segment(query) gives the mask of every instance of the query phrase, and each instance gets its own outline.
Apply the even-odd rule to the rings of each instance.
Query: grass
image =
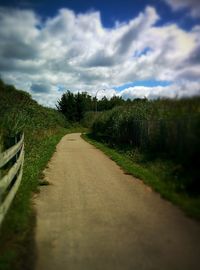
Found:
[[[99,114],[91,126],[91,133],[97,137],[102,139],[111,145],[113,144],[119,148],[126,147],[131,149],[139,149],[141,153],[154,159],[171,160],[179,166],[174,170],[179,173],[182,177],[175,179],[175,184],[188,193],[193,193],[200,196],[200,186],[199,175],[200,173],[198,160],[199,160],[198,152],[200,151],[200,97],[191,97],[193,98],[171,99],[149,100],[137,102],[129,106],[125,106],[117,107],[109,111],[105,111]]]
[[[43,177],[43,171],[55,150],[56,146],[60,140],[65,134],[77,132],[84,132],[88,129],[82,128],[80,125],[76,124],[68,128],[57,128],[45,130],[41,130],[38,132],[34,132],[25,135],[26,140],[25,143],[25,159],[22,183],[21,184],[16,196],[6,216],[1,228],[0,237],[1,241],[0,252],[0,269],[7,270],[11,270],[34,269],[36,259],[36,255],[34,233],[36,222],[36,216],[33,210],[33,206],[32,197],[35,192],[39,192],[39,186],[41,186],[41,180]]]
[[[64,134],[66,134],[67,130],[63,128],[43,131],[42,132],[29,135],[29,139],[25,143],[25,159],[23,177],[22,182],[15,198],[6,216],[1,228],[0,269],[8,270],[11,269],[33,269],[35,256],[34,243],[35,213],[34,215],[32,204],[32,193],[38,191],[38,188],[40,175],[55,150],[57,144]]]
[[[197,220],[200,220],[200,197],[194,197],[190,196],[181,190],[177,190],[176,181],[176,177],[173,173],[175,165],[170,162],[171,161],[156,160],[149,162],[145,162],[136,158],[131,157],[129,151],[123,151],[118,148],[112,148],[108,145],[104,143],[98,141],[90,134],[83,134],[82,137],[87,141],[92,144],[96,147],[101,150],[120,166],[125,172],[134,176],[142,180],[146,184],[150,186],[164,198],[170,201],[181,208],[185,213],[187,215]]]
[[[7,270],[24,270],[34,269],[34,265],[36,260],[34,232],[36,223],[36,215],[34,211],[32,198],[34,193],[39,191],[39,186],[41,185],[42,173],[52,155],[55,150],[57,144],[63,136],[68,133],[86,131],[86,129],[82,129],[80,125],[67,123],[63,115],[52,109],[41,106],[37,102],[32,99],[30,95],[25,92],[17,90],[13,86],[5,85],[0,79],[0,146],[2,151],[13,145],[13,139],[21,132],[25,132],[25,158],[23,176],[21,184],[14,200],[4,220],[0,229],[0,269]]]

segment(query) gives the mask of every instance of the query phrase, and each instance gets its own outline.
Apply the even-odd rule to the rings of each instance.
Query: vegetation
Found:
[[[90,128],[92,133],[98,140],[118,149],[123,152],[137,163],[140,162],[145,165],[154,163],[153,167],[163,167],[166,176],[164,181],[171,183],[175,191],[188,194],[191,196],[200,196],[200,190],[198,154],[200,148],[200,97],[177,99],[165,99],[150,101],[146,99],[124,100],[120,97],[114,97],[109,100],[105,97],[100,100],[93,98],[86,93],[71,94],[68,90],[62,97],[58,104],[59,111],[63,112],[66,117],[69,121],[78,121],[83,125]],[[75,109],[72,114],[72,107]],[[97,105],[98,111],[95,110]],[[159,166],[155,165],[156,162]]]
[[[109,111],[99,113],[91,128],[93,137],[110,147],[114,148],[116,151],[136,164],[149,169],[154,172],[153,174],[158,180],[156,185],[152,184],[156,190],[158,186],[162,186],[162,191],[158,188],[161,193],[166,197],[171,197],[165,193],[174,194],[180,194],[199,200],[200,192],[198,153],[200,149],[200,97],[194,98],[190,98],[178,100],[158,100],[154,101],[140,100],[133,101],[130,105],[126,106],[117,107]]]
[[[32,193],[37,191],[42,172],[53,153],[57,144],[61,138],[68,130],[66,130],[67,124],[65,118],[55,110],[43,107],[37,104],[37,102],[31,99],[30,95],[25,92],[16,90],[13,86],[6,85],[0,80],[0,128],[1,148],[6,149],[13,145],[15,136],[24,131],[25,135],[25,160],[23,177],[21,185],[5,219],[1,227],[0,234],[0,269],[30,269],[34,268],[34,236],[33,232],[35,223],[35,215],[33,211],[31,197],[32,199]]]
[[[67,120],[71,122],[80,122],[80,121],[83,117],[85,111],[89,109],[88,108],[90,105],[90,96],[86,93],[82,93],[74,94],[69,91],[66,92],[68,93],[63,94],[60,101],[58,101],[57,107],[60,112],[63,113]]]
[[[37,191],[42,178],[42,172],[53,153],[57,144],[63,135],[69,132],[87,131],[80,126],[91,127],[92,137],[84,137],[104,151],[129,173],[138,177],[158,191],[165,197],[178,204],[190,215],[200,218],[200,189],[198,160],[198,153],[200,149],[200,98],[196,98],[177,100],[165,100],[149,101],[145,99],[125,100],[119,97],[114,97],[109,100],[105,97],[100,100],[93,98],[86,93],[79,93],[75,94],[68,92],[63,95],[57,105],[58,111],[41,106],[34,101],[28,93],[17,90],[12,86],[6,85],[0,80],[0,150],[4,150],[14,144],[15,137],[24,132],[25,136],[25,159],[23,179],[13,203],[2,225],[0,233],[0,269],[33,269],[35,260],[34,255],[34,235],[35,215],[33,211],[31,199],[33,192]]]
[[[134,151],[137,150],[148,155],[151,160],[157,158],[174,160],[179,166],[180,173],[186,173],[187,170],[192,177],[187,182],[183,183],[181,181],[180,188],[184,188],[188,191],[200,193],[200,184],[198,178],[198,151],[200,148],[199,134],[200,136],[200,98],[192,98],[194,99],[171,100],[143,101],[135,103],[134,105],[126,107],[119,107],[107,112],[101,113],[92,126],[92,133],[102,138],[106,141],[119,146],[128,147]]]
[[[120,166],[126,173],[134,176],[142,180],[146,184],[152,187],[155,191],[160,193],[162,197],[169,200],[180,207],[187,215],[196,219],[200,220],[200,196],[191,196],[184,192],[177,191],[177,183],[176,185],[177,177],[175,173],[177,166],[174,162],[167,160],[156,159],[152,160],[146,159],[145,155],[143,155],[136,150],[133,157],[127,149],[120,148],[107,143],[100,138],[98,138],[91,134],[83,134],[82,137],[87,141],[92,144],[96,147],[101,150]]]
[[[124,100],[120,97],[115,96],[113,97],[109,100],[105,97],[98,101],[96,97],[92,98],[89,94],[85,92],[74,94],[72,92],[68,91],[67,92],[63,94],[61,98],[58,102],[57,107],[58,111],[59,111],[64,114],[67,120],[71,122],[81,122],[84,118],[86,113],[89,112],[94,112],[108,110],[113,108],[113,107],[125,104],[131,103],[131,101],[130,100],[126,101]]]

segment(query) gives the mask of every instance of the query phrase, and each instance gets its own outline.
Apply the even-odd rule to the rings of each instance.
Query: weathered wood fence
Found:
[[[0,154],[0,226],[12,202],[19,187],[22,177],[23,170],[24,154],[24,133],[16,144]],[[6,166],[11,160],[14,160],[14,164],[10,167],[12,168],[7,169]],[[3,167],[3,173],[1,177],[1,170]]]

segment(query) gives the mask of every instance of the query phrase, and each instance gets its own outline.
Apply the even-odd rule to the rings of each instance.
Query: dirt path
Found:
[[[71,134],[66,136],[61,140],[45,174],[47,180],[52,184],[41,188],[41,192],[36,199],[37,220],[36,239],[38,251],[37,270],[144,270],[197,270],[200,263],[200,228],[199,224],[185,217],[181,211],[163,199],[140,181],[126,174],[112,161],[101,152],[81,139],[79,134]]]

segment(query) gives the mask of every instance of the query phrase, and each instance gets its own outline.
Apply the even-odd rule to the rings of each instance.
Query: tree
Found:
[[[67,120],[70,121],[76,121],[76,116],[77,112],[76,107],[76,103],[75,98],[73,93],[72,93],[68,90],[67,92],[62,95],[61,100],[59,100],[57,105],[56,106],[58,110],[59,111],[64,114]]]
[[[98,111],[102,111],[109,110],[117,106],[130,105],[138,103],[143,103],[147,101],[146,97],[142,99],[138,98],[134,100],[127,99],[126,101],[121,97],[117,96],[113,96],[110,100],[105,95],[101,100],[97,100],[96,97],[92,97],[86,92],[79,93],[75,94],[71,92],[68,90],[67,92],[63,94],[57,105],[56,105],[58,110],[65,115],[66,119],[71,122],[79,122],[83,119],[86,112],[91,111],[95,111],[96,103],[97,105]]]
[[[76,109],[76,121],[80,122],[83,117],[84,117],[85,109],[85,105],[84,98],[82,94],[79,93],[75,95]]]
[[[64,114],[68,121],[73,122],[80,122],[83,118],[86,111],[88,111],[92,110],[93,104],[91,96],[86,93],[86,92],[74,94],[72,93],[68,90],[61,98],[62,99],[58,101],[57,108],[60,112]]]

